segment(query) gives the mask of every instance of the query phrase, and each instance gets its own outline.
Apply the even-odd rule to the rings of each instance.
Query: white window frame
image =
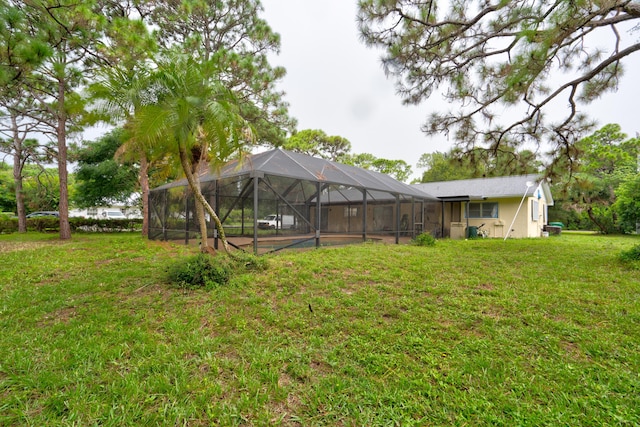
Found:
[[[352,217],[357,217],[358,215],[358,207],[354,207],[346,206],[344,208],[344,216],[345,218]]]
[[[499,218],[499,202],[468,202],[467,208],[465,211],[465,218],[478,219],[494,219]],[[473,205],[479,205],[479,214],[472,214],[472,209],[471,209]],[[473,209],[474,211],[477,209]]]

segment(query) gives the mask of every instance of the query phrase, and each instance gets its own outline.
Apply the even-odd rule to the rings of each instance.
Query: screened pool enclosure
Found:
[[[314,247],[372,240],[386,240],[398,243],[404,238],[410,239],[423,231],[425,223],[424,219],[425,205],[440,203],[419,190],[380,173],[280,149],[252,155],[240,162],[230,162],[218,171],[201,177],[201,186],[203,194],[222,221],[227,239],[231,246],[258,254],[288,248]],[[159,240],[180,240],[186,243],[201,241],[193,199],[185,179],[153,189],[150,194],[150,221],[149,238]],[[208,237],[214,247],[218,248],[218,238],[213,221],[208,218]]]

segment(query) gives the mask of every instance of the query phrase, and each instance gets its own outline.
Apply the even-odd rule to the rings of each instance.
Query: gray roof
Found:
[[[215,180],[245,175],[254,176],[262,174],[286,177],[314,182],[319,182],[381,191],[424,199],[435,199],[414,186],[403,183],[385,174],[360,168],[277,148],[272,150],[247,156],[240,163],[236,160],[226,164],[217,172],[208,174],[200,178],[202,183]],[[162,189],[180,185],[186,185],[186,179],[181,181],[165,185],[156,189]]]
[[[526,191],[528,196],[533,196],[539,185],[541,185],[542,189],[549,200],[551,200],[548,184],[537,174],[530,174],[528,175],[470,179],[451,181],[434,182],[418,184],[413,185],[418,189],[433,196],[444,199],[458,198],[461,199],[506,198],[515,197],[522,197]]]
[[[362,192],[363,191],[351,188],[346,189],[337,189],[326,192],[321,195],[321,200],[322,204],[334,204],[357,203],[363,202],[364,197]],[[394,195],[387,192],[371,190],[367,190],[367,195],[366,197],[368,202],[395,202],[396,199]],[[427,201],[440,202],[435,198],[424,194],[421,198],[422,200]],[[402,195],[400,195],[400,199],[406,201],[407,199],[403,199]],[[315,203],[315,197],[311,200]]]

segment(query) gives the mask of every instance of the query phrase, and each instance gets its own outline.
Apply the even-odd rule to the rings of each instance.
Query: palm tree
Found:
[[[151,79],[150,101],[137,112],[135,125],[136,139],[145,141],[151,146],[164,148],[167,152],[177,154],[190,189],[196,200],[196,213],[202,238],[201,251],[208,252],[207,231],[205,211],[209,213],[214,222],[225,251],[230,251],[220,219],[204,197],[200,189],[199,170],[206,163],[214,167],[219,166],[235,155],[241,155],[245,146],[253,137],[253,132],[245,120],[240,116],[238,104],[232,93],[224,87],[212,62],[198,63],[192,58],[177,55],[167,59],[158,61],[156,69]]]
[[[139,162],[140,168],[138,178],[142,198],[143,224],[142,235],[148,236],[148,224],[149,170],[157,159],[152,149],[133,137],[132,124],[135,113],[146,101],[149,92],[150,60],[157,51],[157,45],[154,36],[141,20],[131,16],[131,9],[117,9],[126,15],[114,19],[109,30],[110,44],[103,53],[108,59],[108,65],[99,69],[93,83],[89,87],[89,93],[94,104],[94,110],[99,120],[123,126],[130,136],[117,152],[116,157]]]
[[[144,68],[127,68],[115,66],[100,71],[95,82],[88,89],[95,106],[94,111],[98,116],[99,120],[110,122],[124,122],[124,130],[132,131],[134,113],[144,104],[145,95],[149,90],[149,72]],[[149,192],[149,169],[152,156],[150,147],[145,146],[144,142],[136,140],[132,132],[128,132],[129,137],[115,155],[130,160],[137,160],[140,166],[138,177],[141,193],[143,218],[142,235],[147,237],[149,226],[148,222]]]

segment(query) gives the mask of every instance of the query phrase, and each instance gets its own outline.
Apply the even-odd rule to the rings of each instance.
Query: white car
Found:
[[[272,214],[267,216],[262,220],[258,220],[258,228],[265,229],[283,229],[288,228],[292,229],[295,227],[294,216],[292,215],[280,215]]]
[[[103,211],[101,215],[107,219],[127,219],[127,218],[121,211],[117,210],[109,210],[107,211]]]

